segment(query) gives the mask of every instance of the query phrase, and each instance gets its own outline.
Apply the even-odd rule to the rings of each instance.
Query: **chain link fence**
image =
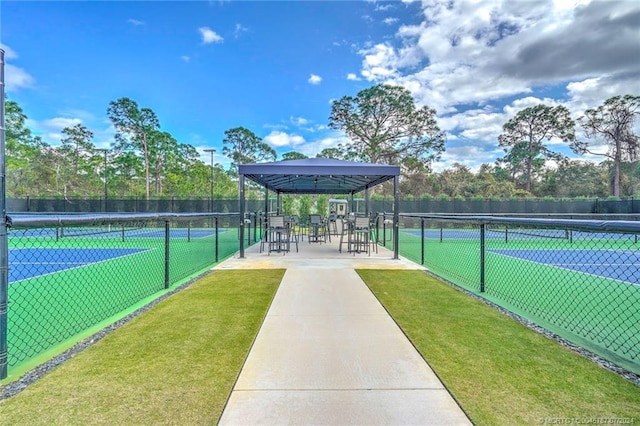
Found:
[[[419,215],[401,214],[399,250],[401,255],[426,266],[433,273],[543,327],[552,332],[634,373],[640,373],[640,257],[640,222],[615,220],[533,219],[499,217]]]
[[[8,257],[9,261],[8,288],[8,310],[3,321],[7,321],[7,361],[10,368],[32,360],[59,345],[74,341],[82,334],[106,321],[113,321],[141,303],[162,295],[164,291],[196,275],[239,250],[238,229],[239,217],[237,213],[222,214],[125,214],[103,215],[25,215],[12,217],[12,225],[8,233]],[[252,244],[255,233],[249,224],[247,244]]]

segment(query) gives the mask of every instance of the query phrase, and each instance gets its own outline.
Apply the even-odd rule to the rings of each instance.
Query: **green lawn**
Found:
[[[216,424],[284,273],[283,270],[215,271],[167,299],[55,369],[21,393],[0,403],[0,416],[3,424],[53,425],[90,424]]]
[[[574,418],[578,419],[627,418],[640,419],[640,388],[513,320],[481,302],[420,271],[385,271],[359,270],[360,275],[428,362],[475,424],[540,424],[542,419]]]

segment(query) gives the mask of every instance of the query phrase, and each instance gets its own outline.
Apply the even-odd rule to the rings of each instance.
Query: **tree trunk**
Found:
[[[532,153],[533,139],[531,127],[530,126],[529,134],[528,149],[528,153],[526,161],[526,191],[531,193],[531,181],[532,167],[533,155]]]
[[[145,184],[145,192],[147,204],[148,207],[148,202],[150,199],[150,181],[149,158],[147,138],[147,135],[143,133],[143,148],[144,162]]]
[[[532,163],[531,158],[527,158],[526,177],[526,191],[529,192],[531,191],[531,177]]]
[[[616,139],[616,149],[614,163],[614,173],[613,194],[616,198],[620,196],[620,176],[621,154],[621,148],[620,144],[619,139]]]
[[[613,190],[613,194],[616,198],[620,196],[620,161],[617,157],[614,163],[614,175]]]

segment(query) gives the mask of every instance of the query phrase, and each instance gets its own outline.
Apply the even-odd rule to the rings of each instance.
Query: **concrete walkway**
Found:
[[[215,269],[258,268],[287,268],[286,272],[221,418],[220,425],[345,425],[433,425],[472,424],[429,367],[354,270],[361,268],[401,268],[422,269],[419,265],[402,259],[393,261],[391,251],[383,249],[373,255],[338,253],[337,244],[310,244],[301,242],[298,253],[292,252],[285,255],[259,253],[259,245],[249,248],[244,259],[229,259]]]

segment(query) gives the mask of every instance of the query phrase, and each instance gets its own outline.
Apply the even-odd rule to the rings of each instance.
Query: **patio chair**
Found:
[[[354,254],[357,252],[366,252],[369,256],[371,253],[371,244],[375,244],[373,240],[373,235],[371,229],[371,223],[368,216],[358,216],[354,218],[352,235],[351,250]]]
[[[272,252],[280,252],[284,253],[290,249],[290,240],[289,229],[285,222],[285,216],[270,216],[268,219],[268,233],[267,237],[268,251],[268,255]]]
[[[298,231],[295,225],[293,216],[284,216],[284,220],[287,231],[286,235],[288,240],[287,239],[288,246],[287,244],[288,252],[291,246],[291,243],[295,243],[296,248],[296,252],[298,252]]]
[[[307,232],[307,224],[301,221],[299,216],[297,215],[292,215],[291,218],[293,228],[296,233],[296,235],[299,235],[301,241],[304,241],[304,236]]]
[[[320,243],[327,241],[326,225],[321,215],[315,214],[311,214],[309,217],[309,224],[308,239],[309,243],[316,242]]]
[[[260,221],[261,227],[260,250],[261,254],[263,250],[268,241],[269,231],[269,223],[268,218],[264,213],[260,213]]]
[[[338,236],[339,235],[337,224],[338,218],[336,213],[332,212],[329,216],[328,220],[329,234],[330,235]]]
[[[341,229],[339,244],[339,251],[341,254],[343,244],[347,244],[347,252],[351,252],[351,246],[353,235],[353,221],[346,218],[342,218]]]

